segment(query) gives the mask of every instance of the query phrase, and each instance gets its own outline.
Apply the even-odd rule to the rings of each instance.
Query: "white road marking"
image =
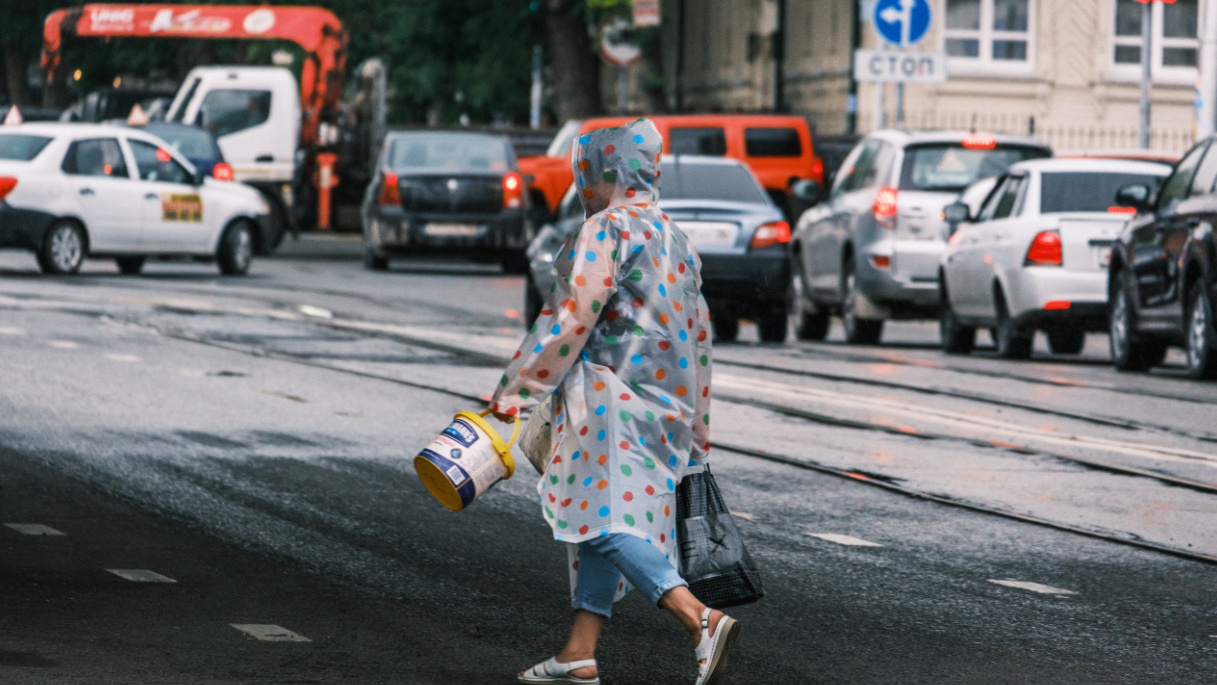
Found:
[[[176,580],[146,569],[105,569],[109,572],[133,582],[160,583],[177,583]]]
[[[131,363],[140,362],[141,360],[138,356],[130,354],[106,354],[105,357],[113,361],[120,362]]]
[[[872,547],[882,547],[883,545],[847,535],[828,533],[807,533],[811,536],[841,545],[849,546]]]
[[[206,378],[206,374],[203,370],[189,369],[180,369],[178,373],[182,376],[186,377],[195,378]]]
[[[1042,594],[1063,595],[1074,595],[1079,593],[1070,590],[1062,589],[1032,582],[1009,580],[1000,580],[990,579],[988,582],[1013,588],[1027,590],[1033,592]]]
[[[26,335],[26,331],[22,329],[10,327],[0,327],[0,335],[13,336],[22,336]]]
[[[65,536],[66,534],[48,526],[41,524],[19,523],[6,523],[5,526],[22,534],[40,536]]]
[[[731,512],[732,516],[746,520],[751,522],[755,522],[757,520],[755,516],[749,513],[735,511]]]
[[[312,642],[307,638],[280,626],[269,624],[229,624],[235,628],[245,633],[255,640],[275,642]]]
[[[333,313],[329,310],[322,308],[309,305],[299,305],[297,310],[306,315],[321,318],[329,319],[333,318]]]
[[[67,350],[72,349],[76,349],[80,346],[75,342],[58,340],[52,340],[47,343],[51,348],[63,349]]]

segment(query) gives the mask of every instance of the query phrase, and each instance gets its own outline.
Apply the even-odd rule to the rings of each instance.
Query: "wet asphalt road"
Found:
[[[361,271],[352,244],[311,238],[255,265],[251,278],[219,281],[207,265],[150,265],[145,278],[118,279],[109,263],[90,263],[81,279],[43,279],[22,253],[0,253],[0,524],[42,524],[63,535],[30,535],[28,526],[0,526],[0,683],[512,683],[514,672],[557,651],[568,619],[565,556],[537,514],[527,465],[464,512],[452,514],[429,499],[409,465],[414,451],[498,377],[494,357],[518,335],[519,280],[465,264],[413,263],[381,275]],[[854,474],[847,478],[716,450],[715,471],[766,579],[767,599],[730,612],[744,623],[727,683],[1209,683],[1217,669],[1217,565],[902,495],[868,485],[858,475],[885,476],[904,487],[1099,531],[1150,537],[1166,545],[1211,549],[1213,493],[1078,466],[1052,454],[1109,459],[1197,481],[1207,478],[1213,388],[1164,373],[1131,379],[1108,373],[1099,339],[1079,362],[1044,359],[1014,370],[982,355],[937,369],[930,326],[903,325],[888,334],[897,345],[865,350],[857,365],[832,345],[721,346],[716,391],[741,397],[716,404],[716,441],[754,445]],[[673,620],[630,596],[609,625],[598,657],[607,684],[692,682],[691,647]],[[796,385],[838,393],[834,406],[759,383],[781,383],[783,375],[725,363],[784,364],[790,359],[802,369],[967,389],[976,379],[951,380],[971,367],[985,372],[984,392],[1056,410],[1051,414],[884,387],[870,394],[842,381],[801,378]],[[760,400],[872,426],[885,418],[944,436],[933,440],[761,411]],[[900,407],[884,413],[870,402],[900,400],[952,413],[947,421]],[[976,433],[1025,442],[1026,452],[975,447]],[[1061,415],[1067,410],[1153,424],[1129,429]],[[136,582],[109,571],[150,571],[177,582]],[[267,626],[285,641],[259,641],[234,626]],[[396,327],[371,334],[333,325],[334,319]],[[1043,430],[1024,434],[1005,424],[963,425],[962,415]],[[1059,376],[1072,384],[1031,383],[999,375]],[[1050,441],[1053,434],[1091,436],[1081,447]],[[732,374],[752,383],[731,388]]]

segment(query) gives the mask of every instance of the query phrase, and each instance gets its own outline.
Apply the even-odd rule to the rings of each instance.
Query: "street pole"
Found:
[[[1150,94],[1152,74],[1151,59],[1151,43],[1152,39],[1151,20],[1151,3],[1142,3],[1142,51],[1141,56],[1142,76],[1140,86],[1140,105],[1139,144],[1142,149],[1148,149],[1150,142],[1150,127],[1151,115]]]
[[[1205,0],[1203,7],[1203,22],[1197,90],[1200,105],[1197,111],[1196,134],[1197,139],[1203,139],[1213,134],[1217,125],[1217,0]]]
[[[533,52],[532,79],[530,98],[530,128],[535,130],[540,128],[541,120],[541,111],[543,95],[542,68],[542,48],[540,44],[535,44]]]
[[[617,91],[617,105],[618,115],[626,115],[628,107],[628,97],[629,79],[628,68],[625,66],[618,67]]]

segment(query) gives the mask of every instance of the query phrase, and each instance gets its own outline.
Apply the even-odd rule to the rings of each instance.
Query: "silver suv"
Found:
[[[847,343],[877,344],[886,319],[937,318],[938,301],[938,268],[948,235],[942,212],[967,186],[979,179],[1002,174],[1012,164],[1026,159],[1049,157],[1052,150],[1042,143],[1026,137],[958,132],[910,132],[883,129],[864,137],[844,159],[826,198],[811,180],[796,184],[795,193],[803,201],[816,204],[801,215],[791,240],[792,276],[791,309],[797,336],[804,340],[822,340],[828,332],[830,313],[841,315]]]

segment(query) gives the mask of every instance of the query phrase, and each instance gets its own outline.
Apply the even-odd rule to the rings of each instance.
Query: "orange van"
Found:
[[[791,183],[797,180],[812,179],[824,186],[824,164],[816,154],[809,124],[803,117],[790,115],[721,113],[717,114],[657,115],[646,117],[654,122],[664,141],[663,153],[672,154],[696,154],[732,157],[747,164],[780,208],[785,208]],[[543,199],[552,213],[573,179],[570,160],[571,143],[579,133],[594,129],[616,126],[634,120],[639,116],[614,116],[567,122],[557,134],[545,156],[520,159],[521,172],[529,177],[535,204]]]

